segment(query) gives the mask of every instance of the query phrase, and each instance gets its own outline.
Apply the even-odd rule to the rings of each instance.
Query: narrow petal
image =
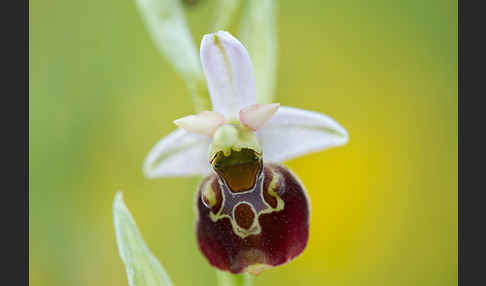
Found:
[[[241,123],[253,130],[260,129],[277,111],[280,105],[278,102],[273,104],[258,104],[252,105],[242,109],[239,115]]]
[[[181,177],[199,175],[206,175],[210,173],[210,166],[208,160],[208,154],[210,138],[201,135],[189,133],[182,129],[178,129],[159,141],[149,153],[144,162],[143,169],[145,176],[149,178],[168,177]]]
[[[204,111],[196,115],[191,115],[175,120],[174,119],[174,124],[180,127],[189,132],[207,136],[212,137],[217,128],[224,124],[225,120],[224,116],[218,112],[208,111]]]
[[[207,82],[214,110],[221,113],[227,117],[236,117],[239,110],[245,107],[256,103],[255,90],[255,83],[251,61],[247,51],[241,43],[229,33],[224,31],[219,31],[215,33],[205,35],[202,40],[200,52],[201,61],[203,69]]]
[[[263,158],[264,162],[279,162],[284,161],[306,154],[315,152],[332,147],[343,145],[348,142],[348,134],[346,130],[333,119],[323,114],[296,108],[281,106],[276,113],[267,123],[263,128],[257,131],[263,151]]]

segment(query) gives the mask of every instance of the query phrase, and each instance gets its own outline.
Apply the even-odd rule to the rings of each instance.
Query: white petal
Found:
[[[280,105],[279,103],[275,103],[271,104],[258,104],[252,105],[242,109],[239,114],[240,120],[241,123],[253,130],[260,129],[277,111]]]
[[[199,175],[206,175],[210,173],[210,166],[208,160],[208,154],[210,138],[201,135],[189,133],[182,129],[178,129],[159,141],[149,153],[144,162],[143,169],[145,176],[149,178],[166,177],[181,177]]]
[[[204,111],[196,115],[191,115],[175,120],[174,119],[174,124],[180,127],[189,132],[203,135],[207,136],[212,137],[217,128],[225,123],[225,119],[223,115],[217,112],[209,111]]]
[[[281,106],[276,113],[267,123],[263,128],[257,131],[263,151],[263,160],[267,162],[279,162],[284,161],[306,154],[315,152],[332,147],[343,145],[348,142],[348,132],[334,120],[326,115],[320,113],[289,107]]]
[[[220,112],[228,118],[237,116],[239,110],[245,107],[256,103],[255,90],[255,83],[251,61],[247,51],[243,45],[235,38],[227,32],[223,31],[219,31],[212,34],[208,34],[204,36],[201,43],[200,56],[203,69],[207,82],[213,107],[213,110]]]

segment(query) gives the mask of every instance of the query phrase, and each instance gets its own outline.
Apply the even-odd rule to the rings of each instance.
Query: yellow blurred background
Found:
[[[457,285],[457,60],[457,1],[447,0],[293,1],[278,1],[279,58],[276,93],[281,104],[322,112],[334,118],[349,131],[350,141],[348,145],[295,159],[286,163],[303,181],[311,198],[312,211],[310,241],[304,253],[292,263],[265,272],[254,279],[255,285]],[[193,197],[199,178],[145,180],[141,170],[143,159],[154,144],[174,128],[172,120],[194,112],[184,83],[152,44],[133,0],[121,1],[110,0],[94,1],[30,0],[30,240],[30,285],[128,285],[124,267],[118,255],[112,221],[112,204],[116,190],[123,190],[124,198],[149,246],[168,271],[175,285],[216,285],[215,273],[198,250],[194,233]],[[196,43],[208,31],[213,15],[214,1],[203,0],[186,10]]]

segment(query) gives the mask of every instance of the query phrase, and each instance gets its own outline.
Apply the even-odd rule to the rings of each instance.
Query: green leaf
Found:
[[[232,21],[237,12],[240,5],[240,0],[218,0],[216,11],[214,18],[213,27],[213,31],[222,30],[227,30],[231,24]]]
[[[114,224],[115,228],[116,236],[120,257],[125,265],[129,284],[131,286],[171,286],[172,284],[166,272],[163,267],[154,255],[150,251],[146,245],[138,229],[132,216],[123,201],[121,192],[118,192],[115,196],[113,207]]]
[[[275,0],[247,0],[245,8],[243,12],[243,16],[240,33],[240,39],[247,49],[253,64],[256,81],[256,91],[257,103],[264,104],[273,102],[276,77],[278,49],[276,29]]]
[[[247,273],[241,274],[232,274],[228,272],[218,271],[217,269],[218,286],[251,286],[252,284],[253,279],[251,275]]]
[[[175,69],[184,79],[191,93],[197,112],[210,109],[210,101],[205,79],[201,67],[199,57],[199,51],[194,43],[186,21],[184,11],[180,0],[136,0],[137,7],[142,16],[151,37],[159,51],[172,65]]]

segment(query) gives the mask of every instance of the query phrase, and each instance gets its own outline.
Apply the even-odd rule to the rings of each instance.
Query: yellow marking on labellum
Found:
[[[204,199],[205,199],[207,203],[210,207],[214,207],[216,205],[217,201],[216,194],[214,190],[211,185],[212,184],[206,184],[206,186],[203,192]]]
[[[270,169],[273,175],[269,187],[268,193],[277,199],[277,205],[274,209],[264,198],[264,191],[263,189],[264,175],[263,171],[260,179],[262,182],[261,191],[255,189],[241,193],[235,193],[232,195],[236,196],[252,192],[259,191],[259,195],[262,202],[265,204],[266,208],[258,212],[256,210],[253,204],[249,201],[243,200],[234,205],[230,215],[223,213],[224,206],[227,199],[226,194],[222,189],[221,191],[222,201],[221,206],[216,214],[211,211],[209,212],[210,218],[214,223],[223,218],[228,218],[231,222],[234,233],[242,238],[245,238],[250,235],[257,235],[261,233],[261,227],[259,221],[260,215],[274,212],[282,210],[285,205],[283,200],[277,195],[276,190],[279,187],[278,182],[284,183],[284,180],[280,180],[281,175]],[[251,207],[254,215],[253,222],[249,229],[242,228],[237,222],[235,216],[235,210],[239,205],[244,203],[247,204]]]
[[[284,201],[277,195],[276,190],[278,188],[278,184],[279,180],[281,183],[282,184],[284,184],[284,180],[282,179],[281,181],[280,179],[281,175],[271,170],[273,177],[272,175],[272,179],[269,185],[269,189],[268,192],[269,194],[277,199],[277,206],[275,207],[275,211],[279,211],[283,209],[284,207]],[[283,186],[280,187],[286,187],[282,185]]]
[[[243,238],[251,234],[258,234],[261,232],[261,228],[258,221],[255,208],[253,206],[251,203],[245,202],[244,201],[238,203],[233,207],[232,214],[231,222],[233,227],[233,231],[238,235],[241,237],[243,234]],[[248,205],[253,213],[253,221],[249,228],[247,229],[239,225],[236,218],[235,213],[238,206],[242,205],[244,204]]]

